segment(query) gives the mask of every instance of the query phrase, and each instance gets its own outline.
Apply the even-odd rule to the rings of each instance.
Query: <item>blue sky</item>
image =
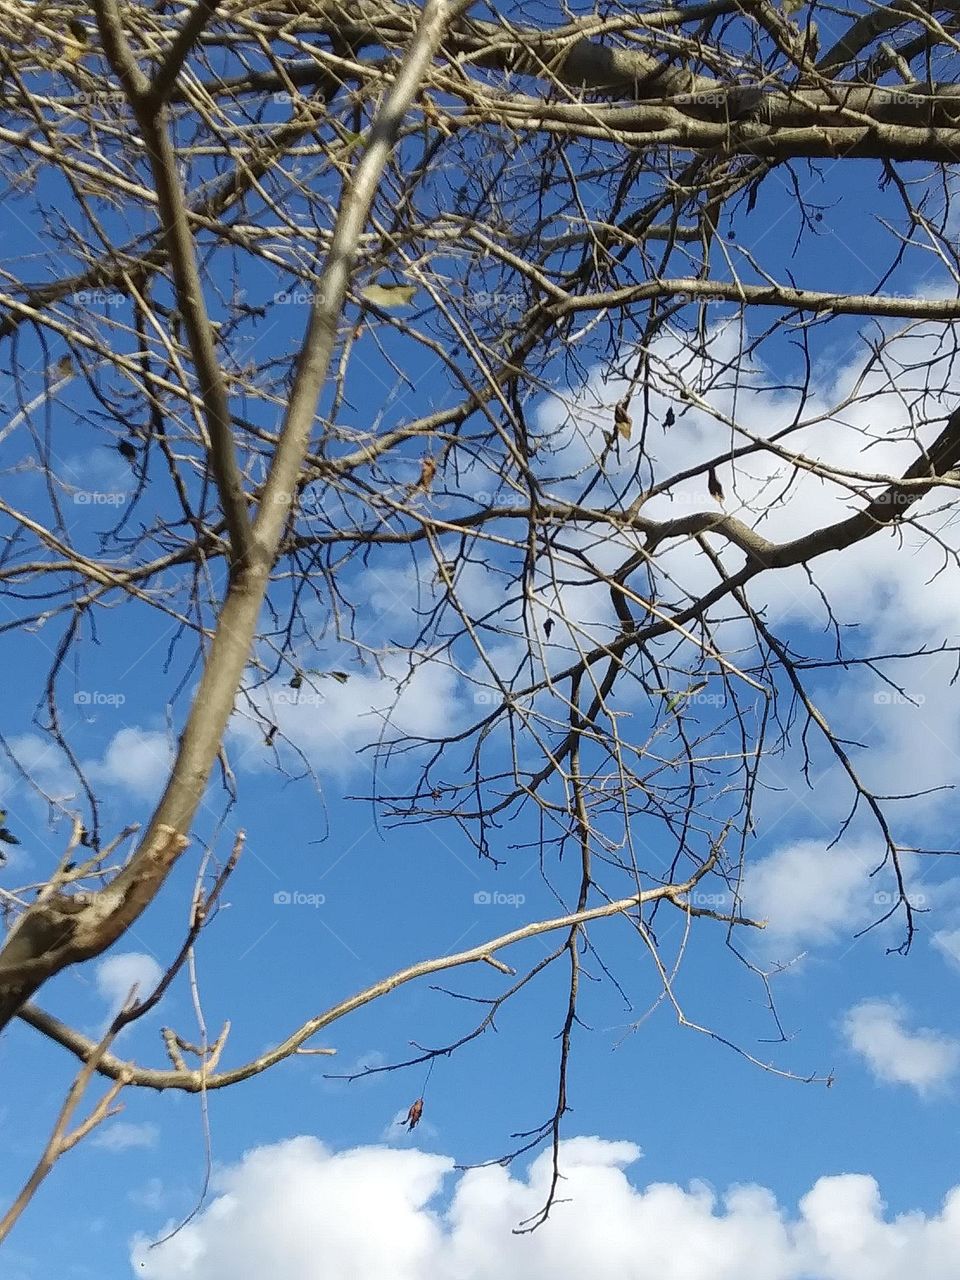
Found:
[[[394,1063],[467,1034],[508,979],[481,965],[410,984],[328,1028],[314,1042],[337,1055],[299,1057],[207,1100],[214,1176],[203,1210],[168,1246],[146,1248],[194,1210],[205,1176],[204,1114],[196,1097],[125,1090],[122,1111],[60,1162],[7,1243],[4,1274],[14,1280],[262,1276],[456,1276],[580,1274],[587,1245],[597,1273],[685,1280],[905,1280],[909,1268],[937,1280],[955,1266],[958,1209],[940,1219],[943,1200],[960,1182],[956,1167],[960,894],[950,857],[906,860],[915,901],[924,907],[909,957],[889,953],[903,941],[902,915],[864,934],[893,891],[875,828],[862,811],[832,849],[852,796],[834,757],[814,741],[808,786],[797,742],[765,763],[743,899],[770,927],[737,935],[742,953],[770,979],[786,1041],[779,1044],[762,985],[726,947],[723,926],[700,921],[683,947],[685,915],[664,910],[656,921],[664,956],[683,959],[671,991],[687,1017],[729,1043],[681,1026],[642,942],[623,921],[602,922],[589,934],[619,990],[588,955],[574,1038],[564,1160],[572,1196],[532,1238],[510,1234],[542,1201],[543,1164],[458,1171],[498,1159],[552,1112],[567,972],[558,964],[497,1014],[496,1026],[446,1059],[348,1082],[330,1077]],[[385,652],[386,678],[328,632],[315,641],[299,637],[289,667],[254,696],[302,748],[316,779],[282,776],[257,724],[239,715],[229,738],[241,796],[232,808],[215,789],[199,816],[192,846],[158,900],[109,955],[43,989],[42,1006],[95,1037],[133,980],[148,985],[177,952],[201,849],[208,840],[222,858],[241,826],[248,842],[219,912],[197,947],[198,990],[209,1034],[232,1022],[224,1067],[255,1057],[319,1011],[417,959],[460,950],[561,909],[577,885],[572,851],[540,873],[533,814],[511,812],[491,835],[496,868],[454,823],[392,824],[363,796],[408,787],[413,773],[401,758],[376,779],[362,752],[402,677],[423,602],[437,597],[429,558],[398,549],[342,568],[365,645]],[[815,566],[856,655],[929,646],[931,655],[881,668],[908,696],[866,668],[812,672],[811,686],[872,785],[889,795],[954,782],[960,743],[953,656],[932,653],[960,628],[956,570],[927,535],[907,530]],[[66,732],[103,800],[103,830],[146,819],[197,674],[175,624],[136,603],[100,612],[59,685]],[[824,220],[794,255],[793,193],[775,174],[735,233],[766,263],[816,289],[873,289],[895,203],[871,164],[804,176],[812,200],[823,186]],[[883,472],[914,456],[900,439],[905,402],[929,419],[952,401],[906,373],[897,388],[878,379],[870,403],[837,409],[856,380],[866,322],[848,319],[811,333],[814,370],[802,443],[806,454]],[[131,471],[75,379],[51,396],[49,425],[70,540],[96,555],[101,531],[130,510]],[[32,1164],[74,1074],[73,1058],[18,1023],[0,1037],[0,1198],[9,1202]],[[535,433],[563,445],[544,465],[559,497],[575,493],[622,388],[588,343],[581,381],[558,358],[547,370],[553,390],[530,408]],[[38,728],[37,701],[63,625],[0,634],[8,680],[3,736],[51,795],[71,795],[77,784]],[[432,736],[483,713],[490,684],[461,640],[451,665],[421,666],[395,713],[398,725]],[[369,333],[359,344],[346,421],[391,426],[445,401],[444,383],[421,354],[400,388]],[[741,374],[736,421],[758,433],[792,417],[798,353],[781,332]],[[0,889],[32,883],[50,870],[65,832],[0,758],[0,780],[22,844],[0,871]],[[751,590],[751,600],[798,652],[827,658],[834,649],[819,597],[798,569]],[[196,1039],[197,1009],[182,976],[160,1008],[121,1036],[116,1053],[163,1065],[161,1026]],[[845,513],[849,497],[809,478],[765,513],[763,531],[783,538]],[[903,841],[951,851],[956,841],[950,792],[891,803]],[[719,418],[689,410],[682,435],[651,434],[651,464],[661,478],[717,451]],[[244,275],[248,301],[272,305],[257,354],[293,350],[306,317],[304,305],[272,303],[277,282]],[[21,429],[0,442],[5,502],[49,516],[41,477],[20,465],[32,453]],[[564,600],[586,636],[610,635],[612,613],[571,570]],[[732,509],[754,510],[779,474],[775,460],[725,477]],[[668,751],[674,725],[628,689],[619,703],[640,741],[656,721],[655,749]],[[465,569],[460,592],[476,615],[503,607],[504,589],[494,572]],[[910,253],[885,291],[929,294],[948,285]],[[452,512],[502,484],[492,465],[477,464],[441,509]],[[677,343],[668,333],[657,348],[653,417],[662,422]],[[737,347],[731,308],[708,308],[712,352],[728,360]],[[703,730],[729,715],[713,674],[704,697],[683,714]],[[24,338],[30,390],[64,353]],[[509,637],[492,650],[501,676],[519,661],[517,611],[508,605]],[[522,973],[557,943],[555,937],[529,940],[503,957]],[[942,333],[931,324],[891,351],[932,359]],[[658,517],[702,503],[701,480],[650,506]],[[695,586],[703,573],[685,546],[664,557],[672,573]],[[572,639],[563,626],[544,644],[548,667],[568,660]],[[32,251],[31,233],[12,200],[13,260]],[[660,827],[638,817],[632,833],[656,865]],[[349,673],[346,684],[321,674],[291,697],[291,669]],[[923,517],[950,547],[957,536],[931,499]],[[424,1120],[412,1135],[397,1122],[423,1091]],[[417,475],[417,450],[390,464],[397,485]],[[0,370],[4,423],[18,411],[7,367]],[[132,516],[136,528],[165,506],[148,492]],[[551,596],[542,583],[534,618],[541,638]],[[728,391],[705,392],[719,412],[734,411]],[[580,544],[601,566],[619,549]],[[865,425],[878,437],[865,458],[856,451]],[[387,350],[405,359],[410,347],[382,332]],[[493,735],[491,760],[505,760],[505,737]],[[627,894],[628,878],[611,871],[609,885]],[[738,623],[717,624],[735,647]]]

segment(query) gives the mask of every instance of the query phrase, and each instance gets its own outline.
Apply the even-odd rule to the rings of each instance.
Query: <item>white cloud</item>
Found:
[[[37,734],[29,733],[12,738],[9,742],[10,750],[25,773],[31,776],[44,791],[54,799],[63,800],[75,795],[80,786],[77,776],[69,769],[62,751],[54,739]],[[9,781],[11,785],[20,785],[20,780],[11,774]],[[32,790],[25,788],[27,795],[34,796]]]
[[[248,1152],[240,1163],[218,1172],[218,1199],[166,1243],[152,1250],[142,1238],[132,1248],[133,1273],[147,1280],[234,1280],[237,1275],[270,1275],[273,1280],[374,1280],[386,1274],[397,1280],[623,1280],[852,1280],[954,1280],[960,1245],[960,1187],[948,1193],[940,1214],[908,1213],[889,1221],[874,1178],[848,1173],[819,1179],[792,1215],[762,1186],[735,1186],[720,1196],[705,1185],[631,1184],[624,1170],[640,1155],[634,1144],[579,1137],[562,1145],[562,1195],[546,1225],[531,1234],[515,1235],[513,1229],[540,1209],[550,1180],[550,1155],[539,1156],[525,1177],[497,1166],[460,1174],[447,1209],[436,1201],[452,1168],[451,1160],[412,1149],[360,1148],[335,1154],[311,1136]]]
[[[256,692],[255,702],[268,722],[275,723],[319,771],[343,775],[356,768],[372,765],[372,755],[357,756],[359,749],[380,740],[388,742],[402,735],[440,736],[456,723],[463,711],[457,673],[440,660],[418,661],[411,671],[409,655],[393,653],[382,659],[382,672],[350,672],[344,684],[331,677],[305,675],[301,689],[293,690],[282,680]],[[248,747],[238,762],[246,768],[272,757],[264,749],[264,729],[247,716],[234,715],[231,732]]]
[[[882,851],[845,842],[831,849],[826,847],[826,841],[810,840],[793,842],[748,866],[744,879],[742,894],[747,914],[767,921],[767,935],[771,945],[801,949],[811,945],[828,943],[840,936],[851,936],[862,926],[885,911],[873,901],[875,890],[869,874],[882,858]]]
[[[98,991],[110,1007],[112,1012],[116,1012],[125,1002],[133,986],[137,984],[137,998],[143,999],[150,994],[163,975],[161,967],[153,957],[142,953],[130,952],[109,955],[96,966],[95,979]]]
[[[84,768],[91,780],[120,788],[144,798],[154,798],[165,783],[175,755],[167,733],[130,726],[119,730],[111,740],[101,760],[88,762]]]
[[[93,1146],[117,1153],[133,1149],[153,1148],[157,1145],[159,1134],[158,1126],[149,1122],[137,1123],[113,1120],[96,1131],[91,1141]]]
[[[652,375],[631,408],[636,420],[632,440],[607,456],[602,477],[596,466],[612,423],[612,407],[628,387],[597,364],[581,386],[545,401],[537,414],[538,465],[548,487],[567,498],[594,483],[590,501],[602,506],[614,497],[625,506],[652,478],[660,483],[755,437],[766,440],[800,420],[808,424],[784,437],[785,459],[765,450],[720,466],[729,511],[777,543],[847,518],[865,502],[846,485],[791,465],[790,454],[874,475],[895,474],[917,456],[917,440],[932,441],[956,398],[916,369],[939,368],[946,326],[937,324],[915,325],[889,343],[880,361],[860,342],[815,369],[805,401],[755,358],[740,357],[751,336],[722,321],[711,329],[703,356],[693,355],[683,340],[665,330],[652,347]],[[953,655],[934,651],[960,629],[960,529],[947,493],[940,489],[911,509],[935,535],[903,522],[843,551],[788,570],[762,574],[749,586],[750,603],[796,651],[823,652],[822,634],[831,630],[820,591],[830,601],[847,653],[906,652],[927,647],[915,660],[881,664],[907,691],[904,699],[867,669],[850,668],[835,677],[811,672],[803,677],[818,697],[829,696],[830,721],[838,735],[870,745],[850,750],[867,786],[884,795],[948,783],[960,748],[960,688],[950,688]],[[716,571],[695,541],[681,540],[658,549],[654,571],[662,600],[694,597],[716,582]],[[659,519],[714,509],[701,476],[680,481],[644,504],[642,514]],[[828,758],[826,789],[818,785],[817,813],[836,826],[850,808],[851,785]],[[900,805],[899,823],[915,829],[940,816],[948,791]],[[742,552],[713,537],[710,541],[729,572],[742,566]],[[680,376],[716,411],[711,413],[675,398]],[[651,410],[640,456],[639,421],[645,396]],[[670,428],[662,426],[671,401],[677,419]],[[720,418],[734,418],[746,434],[736,434]],[[891,694],[891,703],[873,702],[876,694]],[[729,603],[713,613],[730,614]],[[925,700],[918,709],[907,698]],[[726,636],[729,652],[739,648]]]
[[[905,1026],[905,1013],[894,1000],[877,999],[863,1001],[848,1011],[843,1024],[844,1035],[851,1049],[861,1055],[876,1078],[882,1082],[908,1085],[923,1094],[945,1084],[960,1068],[960,1043],[937,1031],[923,1028],[911,1032]]]
[[[651,420],[642,448],[659,483],[754,437],[767,440],[796,421],[800,405],[799,396],[782,390],[782,379],[757,361],[741,358],[739,326],[718,324],[709,332],[706,357],[694,357],[677,336],[665,331],[653,346],[654,371],[648,386]],[[930,324],[915,327],[887,347],[888,364],[878,362],[864,375],[868,349],[861,343],[841,367],[819,369],[801,409],[803,425],[783,441],[787,454],[869,474],[895,474],[916,457],[916,436],[930,440],[942,424],[930,421],[953,405],[951,399],[916,381],[889,373],[899,357],[916,369],[935,359],[945,326]],[[886,531],[837,555],[820,557],[813,574],[835,604],[840,621],[867,626],[889,639],[920,634],[937,642],[960,623],[960,594],[945,585],[956,569],[945,548],[957,547],[958,535],[949,510],[927,518],[938,531],[943,547],[909,525]],[[847,486],[794,467],[789,460],[765,451],[720,467],[728,495],[726,508],[775,542],[787,540],[846,517],[863,503]],[[605,366],[596,366],[581,388],[543,403],[538,416],[539,435],[546,441],[559,429],[564,447],[546,452],[549,468],[554,475],[596,475],[596,463],[612,421],[612,405],[628,389],[621,380],[605,380]],[[802,565],[794,569],[763,575],[751,589],[753,604],[766,603],[774,620],[821,624],[824,609]],[[712,508],[702,477],[681,481],[643,505],[643,514],[660,519]],[[670,565],[676,580],[691,591],[715,580],[708,559],[689,541],[657,557]],[[720,415],[734,419],[746,434],[736,435],[714,415],[665,393],[680,368],[684,379]],[[639,438],[636,430],[619,463],[610,456],[604,470],[617,492],[629,481],[638,460]],[[921,502],[911,514],[943,505],[943,491]],[[664,429],[663,418],[671,402],[677,414],[675,425]],[[725,366],[736,370],[736,378],[724,373],[713,387],[714,373]],[[622,496],[625,504],[638,492],[636,482]],[[945,568],[933,590],[929,580]],[[608,492],[602,482],[593,497]]]

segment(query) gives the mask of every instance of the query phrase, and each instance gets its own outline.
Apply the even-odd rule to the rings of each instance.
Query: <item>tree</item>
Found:
[[[170,5],[11,3],[3,65],[3,176],[24,253],[0,291],[6,382],[2,574],[9,662],[40,640],[51,659],[35,682],[38,716],[4,728],[11,784],[3,830],[44,859],[38,884],[2,889],[9,927],[0,956],[0,1025],[26,1023],[111,1082],[99,1119],[122,1087],[207,1091],[237,1083],[287,1058],[346,1015],[408,982],[477,963],[501,977],[471,1040],[548,965],[567,969],[555,1103],[521,1148],[560,1138],[584,957],[603,966],[602,921],[625,920],[683,1019],[657,925],[666,913],[721,932],[732,949],[754,925],[740,894],[770,760],[797,782],[828,754],[845,780],[851,807],[834,825],[838,839],[870,821],[889,888],[877,916],[901,916],[905,951],[917,927],[909,871],[922,851],[907,808],[936,778],[883,794],[847,728],[821,705],[827,678],[870,679],[874,706],[914,703],[931,664],[957,651],[901,618],[887,649],[851,629],[863,604],[842,573],[869,544],[883,564],[953,580],[952,498],[960,480],[960,414],[951,388],[960,279],[951,207],[960,107],[951,75],[956,5],[804,6],[719,0],[672,9],[606,5],[548,23],[537,6],[513,5],[509,18],[452,0]],[[360,684],[356,706],[378,711],[376,803],[384,824],[446,824],[494,864],[507,858],[506,823],[536,849],[558,910],[454,953],[423,958],[412,939],[410,965],[315,1012],[255,1060],[220,1067],[227,1036],[191,1049],[179,1033],[166,1033],[169,1066],[124,1062],[108,1048],[116,1031],[154,1006],[183,971],[240,857],[244,778],[234,762],[252,746],[304,789],[314,774],[302,707],[321,720]],[[162,795],[148,819],[99,780],[76,708],[90,698],[87,673],[147,633],[166,659],[150,692],[175,741]],[[156,991],[135,995],[99,1045],[34,1002],[57,974],[94,960],[126,934],[185,864],[196,873],[186,926]],[[374,641],[359,567],[392,578],[407,615]],[[130,497],[78,479],[74,454],[108,449],[126,471]],[[24,744],[27,728],[55,748],[73,783],[55,788]],[[543,935],[554,948],[517,977],[504,958],[520,942]],[[862,195],[870,190],[870,227],[834,219]],[[428,690],[448,703],[443,717],[410,714]],[[39,1170],[64,1149],[62,1119]],[[50,811],[48,832],[34,831],[37,797]]]

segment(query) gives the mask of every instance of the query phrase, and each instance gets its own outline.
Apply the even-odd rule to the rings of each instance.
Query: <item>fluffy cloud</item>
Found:
[[[80,786],[76,776],[69,768],[61,750],[53,738],[31,733],[13,737],[9,743],[11,752],[25,773],[31,776],[45,792],[53,798],[62,800],[72,797]],[[6,786],[10,789],[20,785],[20,779],[11,772],[5,778]],[[26,794],[33,794],[27,789]]]
[[[550,1156],[539,1156],[524,1177],[496,1166],[460,1174],[447,1208],[437,1202],[453,1162],[414,1149],[362,1148],[335,1154],[314,1138],[302,1137],[247,1153],[242,1162],[218,1173],[218,1197],[204,1213],[155,1250],[142,1238],[132,1248],[133,1272],[145,1280],[233,1280],[238,1275],[270,1275],[275,1280],[371,1280],[387,1274],[397,1280],[614,1280],[856,1280],[954,1280],[960,1244],[960,1187],[950,1192],[939,1215],[910,1213],[888,1221],[877,1183],[869,1176],[850,1174],[820,1178],[791,1217],[766,1188],[738,1185],[720,1196],[702,1184],[635,1186],[624,1171],[640,1154],[632,1144],[579,1137],[562,1148],[563,1192],[546,1225],[531,1234],[515,1235],[513,1229],[540,1209],[550,1182]]]
[[[934,361],[945,330],[942,325],[917,326],[887,348],[888,367],[881,362],[864,374],[864,347],[856,348],[843,366],[819,369],[804,403],[758,361],[742,357],[743,335],[736,323],[711,328],[705,358],[693,358],[677,337],[665,332],[653,347],[654,371],[648,389],[652,423],[643,442],[643,461],[659,483],[753,438],[770,439],[798,421],[805,423],[787,437],[786,450],[828,465],[874,475],[895,474],[916,457],[916,435],[929,440],[940,426],[933,421],[951,407],[944,396],[888,372],[897,361]],[[944,502],[942,493],[917,504],[939,536],[941,544],[908,525],[883,533],[840,554],[817,559],[813,574],[834,603],[840,620],[865,624],[891,640],[918,633],[939,638],[960,624],[960,595],[945,588],[943,578],[955,571],[948,552],[958,541],[947,510],[932,514]],[[773,452],[761,452],[720,468],[727,491],[727,509],[774,541],[785,541],[846,517],[863,503],[845,485],[796,468]],[[600,365],[572,397],[547,401],[537,417],[541,436],[559,433],[560,446],[548,452],[554,475],[595,474],[615,401],[628,389],[621,381],[607,381]],[[779,620],[820,627],[824,609],[802,566],[765,576],[750,591],[755,603],[765,602]],[[644,514],[663,519],[712,507],[701,476],[677,483],[644,505]],[[677,579],[693,590],[715,580],[706,558],[688,542],[667,555]],[[629,484],[638,460],[638,439],[604,467],[614,492]],[[677,403],[675,392],[677,368],[715,412]],[[677,409],[675,425],[662,427],[668,405]],[[734,419],[744,434],[733,434],[722,418]],[[625,504],[639,490],[635,481],[622,497]],[[736,378],[710,372],[735,367]],[[934,591],[929,580],[946,569]],[[641,471],[641,485],[651,478]]]
[[[163,970],[154,958],[143,953],[129,952],[109,955],[96,966],[95,979],[98,992],[110,1006],[111,1012],[116,1012],[126,1000],[133,986],[137,985],[137,996],[141,999],[149,995],[162,976]]]
[[[156,798],[166,780],[175,754],[167,733],[130,726],[119,730],[111,740],[101,760],[86,763],[85,770],[91,780],[116,787],[146,799]]]
[[[788,844],[747,867],[742,890],[747,914],[767,921],[767,937],[771,946],[801,949],[811,945],[828,943],[840,936],[848,936],[888,909],[874,902],[875,890],[868,874],[883,857],[876,848],[844,843],[831,849],[826,847],[826,841],[802,840]]]
[[[292,690],[282,680],[256,692],[254,702],[267,722],[277,724],[282,735],[289,739],[320,772],[343,775],[367,762],[369,768],[373,757],[356,755],[361,748],[382,740],[388,742],[404,734],[432,737],[451,730],[462,712],[457,673],[440,660],[422,660],[411,668],[409,656],[389,653],[382,661],[381,670],[368,673],[351,671],[345,683],[328,676],[306,675],[300,689]],[[236,715],[231,723],[232,734],[246,746],[239,763],[248,768],[270,757],[264,754],[264,728],[248,716]]]
[[[956,398],[913,370],[938,367],[944,325],[915,325],[887,345],[883,360],[873,360],[860,342],[816,367],[805,399],[757,359],[743,354],[751,336],[723,320],[712,326],[704,354],[697,356],[666,330],[653,345],[651,377],[634,403],[634,437],[607,454],[602,475],[596,467],[612,424],[612,406],[629,388],[599,364],[572,393],[545,400],[537,416],[544,482],[559,495],[570,498],[592,484],[591,502],[629,502],[643,488],[689,470],[753,439],[770,440],[782,431],[787,457],[763,450],[719,467],[727,494],[726,509],[773,541],[785,541],[846,518],[865,502],[849,485],[792,465],[789,454],[871,475],[897,474],[917,456],[917,442],[933,439]],[[902,523],[838,554],[757,578],[747,589],[750,603],[795,651],[826,657],[823,635],[833,632],[824,599],[828,600],[848,655],[921,652],[913,660],[888,659],[872,671],[864,667],[805,674],[804,679],[840,737],[868,745],[848,748],[865,785],[885,796],[951,784],[960,752],[960,686],[952,686],[954,655],[936,651],[960,630],[959,533],[948,495],[941,490],[920,501],[910,512],[925,528]],[[776,796],[759,803],[766,820],[786,788],[796,805],[806,801],[814,810],[807,830],[835,832],[851,806],[851,783],[826,751],[818,757],[817,800],[800,794],[800,763],[794,754],[773,762]],[[692,539],[660,548],[653,571],[662,600],[681,601],[716,583],[716,569]],[[679,481],[644,504],[643,514],[664,519],[713,508],[702,475]],[[890,809],[919,844],[951,793],[942,790]],[[729,572],[743,564],[742,552],[713,537],[711,543]],[[728,652],[750,653],[752,642],[745,627],[722,638]],[[712,407],[710,411],[676,398],[680,377]],[[638,424],[644,401],[651,416],[641,443]],[[903,695],[880,678],[879,670],[902,685]],[[820,746],[816,731],[808,736],[815,756]],[[734,432],[724,419],[735,420],[743,433]],[[676,420],[666,428],[668,406]]]
[[[905,1013],[897,1003],[891,1000],[865,1000],[850,1009],[844,1020],[843,1031],[849,1047],[862,1056],[874,1076],[882,1082],[908,1085],[923,1094],[942,1086],[955,1074],[960,1064],[960,1043],[936,1031],[922,1028],[912,1032],[905,1027]]]

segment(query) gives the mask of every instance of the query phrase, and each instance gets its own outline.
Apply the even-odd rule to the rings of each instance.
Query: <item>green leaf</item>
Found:
[[[666,706],[666,712],[669,713],[673,711],[687,698],[698,692],[706,686],[708,682],[707,680],[702,680],[681,691],[677,692],[669,696]],[[665,696],[669,695],[669,690],[656,690],[660,693]]]
[[[418,288],[414,285],[383,284],[375,283],[362,288],[360,296],[366,301],[385,309],[394,309],[410,305]]]

